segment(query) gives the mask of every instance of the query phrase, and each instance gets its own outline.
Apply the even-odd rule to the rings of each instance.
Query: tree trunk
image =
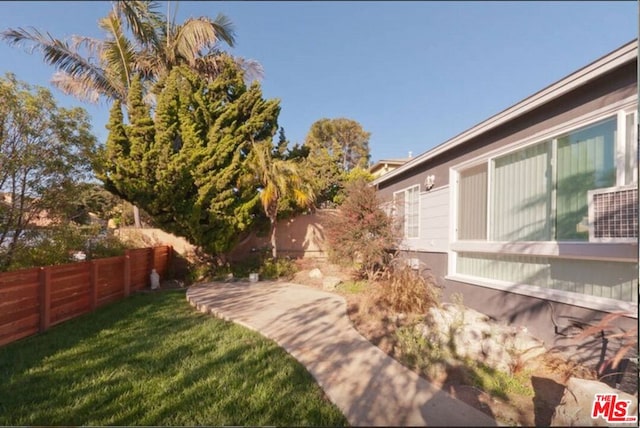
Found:
[[[274,219],[270,219],[271,223],[271,239],[272,253],[272,257],[275,259],[277,257],[276,236],[276,231],[277,219],[273,218]]]
[[[133,210],[134,222],[135,228],[140,228],[142,227],[141,223],[140,216],[139,208],[135,205],[133,205]]]

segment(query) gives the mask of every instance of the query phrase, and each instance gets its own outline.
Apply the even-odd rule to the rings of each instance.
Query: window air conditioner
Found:
[[[638,238],[638,190],[637,185],[597,189],[588,192],[589,211],[588,215],[589,225],[589,242],[637,242]]]

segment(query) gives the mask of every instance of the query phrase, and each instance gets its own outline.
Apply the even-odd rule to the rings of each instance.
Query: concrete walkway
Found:
[[[307,368],[333,403],[339,407],[352,426],[496,426],[496,422],[485,414],[454,398],[403,366],[368,341],[353,328],[346,314],[346,302],[341,296],[301,285],[289,283],[261,282],[257,283],[212,283],[193,286],[187,292],[187,299],[197,309],[237,323],[254,330],[275,341]]]

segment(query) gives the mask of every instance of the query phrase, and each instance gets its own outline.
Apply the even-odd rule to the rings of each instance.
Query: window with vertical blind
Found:
[[[625,137],[626,135],[625,144],[625,184],[637,183],[638,175],[637,162],[638,156],[637,147],[638,149],[637,129],[635,117],[635,113],[628,113],[625,118]]]
[[[594,124],[511,152],[491,159],[480,165],[460,171],[458,178],[458,198],[457,239],[462,240],[519,241],[584,241],[588,239],[588,191],[616,186],[616,155],[617,119],[615,116]],[[631,129],[636,127],[633,115],[631,123],[624,123],[627,128],[625,150],[635,155],[630,138],[636,138]],[[625,177],[633,176],[637,171],[636,162],[627,155]]]
[[[587,191],[615,186],[616,180],[615,148],[617,120],[613,118],[599,124],[557,138],[556,219],[556,241],[588,240],[588,202]]]
[[[589,250],[581,243],[589,241],[590,221],[590,194],[622,188],[632,189],[638,181],[636,112],[622,110],[611,116],[577,129],[543,137],[539,141],[489,157],[482,163],[457,171],[456,238],[452,269],[453,277],[491,287],[515,287],[524,294],[537,296],[541,294],[562,301],[565,292],[567,301],[577,301],[594,308],[607,307],[602,299],[610,299],[633,307],[637,306],[638,266],[625,251],[624,259],[594,260],[593,255],[610,249]],[[623,227],[622,220],[637,230],[637,214],[626,219],[622,210],[613,207],[614,214],[606,218],[617,230]],[[613,240],[616,244],[625,245],[621,239]]]
[[[480,165],[466,170],[460,173],[459,179],[458,204],[458,238],[466,240],[485,240],[487,237],[486,233],[487,213],[487,164],[484,163]]]
[[[394,218],[396,219],[396,223],[404,238],[419,238],[419,186],[417,185],[395,193],[394,194]]]
[[[492,162],[493,177],[492,184],[492,210],[491,229],[492,240],[499,241],[550,241],[552,236],[551,217],[551,190],[552,186],[551,173],[551,142],[544,142],[496,159]]]

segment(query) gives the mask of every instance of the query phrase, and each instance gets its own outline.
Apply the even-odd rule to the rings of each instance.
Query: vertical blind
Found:
[[[636,160],[638,155],[637,152],[637,129],[635,125],[634,113],[626,114],[626,134],[625,149],[626,153],[625,160],[625,184],[629,184],[637,182],[637,167]]]
[[[487,238],[486,230],[487,218],[487,164],[485,163],[475,167],[471,168],[460,173],[458,191],[458,239],[465,240],[483,240]]]
[[[407,190],[407,222],[406,237],[411,238],[419,238],[419,219],[420,215],[419,208],[419,187],[415,186]]]
[[[556,239],[560,241],[583,240],[588,240],[588,190],[615,186],[616,181],[615,154],[615,144],[616,122],[615,118],[594,126],[558,138],[557,159],[557,176]]]
[[[551,239],[551,207],[552,171],[550,162],[551,156],[551,142],[545,142],[496,159],[494,163],[492,186],[492,239],[499,241],[547,241]]]

